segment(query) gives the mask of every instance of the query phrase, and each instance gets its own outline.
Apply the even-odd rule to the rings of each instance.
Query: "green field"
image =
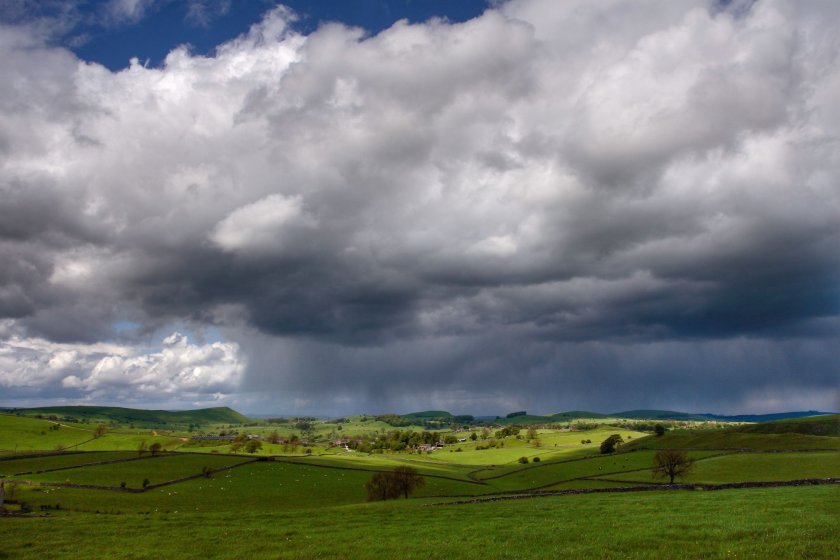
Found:
[[[34,418],[0,415],[0,455],[20,454],[37,451],[54,451],[58,445],[70,448],[93,438],[92,430],[62,425],[56,430],[51,428],[58,423]]]
[[[680,558],[793,558],[834,559],[838,550],[836,523],[840,510],[840,490],[836,487],[783,488],[705,492],[688,492],[567,496],[455,506],[424,507],[421,500],[322,506],[315,517],[301,514],[297,502],[266,504],[267,500],[251,493],[242,496],[241,507],[231,512],[230,498],[221,497],[235,486],[223,491],[206,491],[215,499],[185,504],[175,496],[159,493],[157,512],[131,515],[60,513],[44,518],[2,520],[12,538],[0,540],[0,558],[114,558],[118,559],[187,558],[233,559],[244,558],[321,558],[360,559],[395,558],[467,559],[572,558],[672,558],[678,553]],[[341,494],[334,501],[347,499]]]
[[[49,456],[42,456],[23,459],[16,459],[10,458],[0,461],[0,476],[11,476],[18,473],[25,473],[61,469],[100,462],[138,457],[135,452],[107,451],[109,452],[86,452],[54,454]]]
[[[236,456],[179,454],[164,456],[152,456],[148,454],[141,458],[136,458],[117,463],[102,464],[22,476],[29,480],[39,482],[65,482],[77,484],[108,486],[119,486],[124,481],[129,488],[142,488],[142,483],[146,478],[152,485],[201,473],[203,468],[217,469],[242,463],[248,459]]]
[[[392,451],[368,453],[317,443],[292,451],[266,441],[258,454],[229,454],[230,442],[191,442],[186,431],[164,431],[110,424],[107,433],[96,438],[88,425],[50,429],[53,421],[0,414],[1,440],[13,453],[48,452],[40,456],[0,459],[0,471],[9,491],[9,510],[28,514],[0,519],[12,537],[0,540],[0,559],[9,558],[393,558],[543,558],[548,557],[669,558],[677,546],[682,558],[836,558],[840,543],[835,531],[840,485],[722,490],[712,492],[663,490],[650,474],[656,448],[686,448],[695,468],[682,482],[708,484],[840,478],[840,437],[805,433],[782,423],[752,431],[743,428],[675,430],[659,437],[611,425],[603,418],[584,431],[541,427],[534,438],[507,436],[484,450],[492,438],[471,440],[472,429],[444,433],[463,440],[432,452]],[[411,465],[426,482],[408,499],[368,503],[365,484],[375,472]],[[382,422],[358,417],[339,423],[319,421],[311,434],[358,431],[360,435],[383,434]],[[625,439],[616,454],[601,455],[599,443],[616,432]],[[155,456],[138,454],[139,443],[158,441],[171,451]],[[55,453],[56,440],[77,436],[74,452]],[[278,426],[239,426],[240,433],[270,433]],[[545,495],[557,491],[609,492],[600,494]],[[140,545],[127,544],[127,534]],[[144,479],[152,486],[142,492]],[[211,468],[210,477],[198,475]]]

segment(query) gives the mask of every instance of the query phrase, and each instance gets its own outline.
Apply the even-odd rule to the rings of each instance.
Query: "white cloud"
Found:
[[[108,0],[103,9],[107,18],[115,23],[133,23],[138,21],[143,18],[147,10],[154,4],[155,0]]]
[[[236,343],[216,342],[202,345],[190,343],[186,336],[176,332],[164,339],[161,350],[132,346],[100,344],[59,344],[40,339],[14,337],[0,344],[0,385],[12,392],[25,392],[29,397],[59,393],[58,387],[75,390],[76,398],[99,397],[109,399],[121,398],[135,401],[147,399],[168,399],[182,402],[214,395],[235,392],[240,382],[246,363]]]

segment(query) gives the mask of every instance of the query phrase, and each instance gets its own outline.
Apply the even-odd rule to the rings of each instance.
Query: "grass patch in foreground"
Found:
[[[238,507],[234,499],[223,511],[158,515],[113,515],[65,514],[52,517],[4,520],[8,537],[0,541],[0,557],[21,559],[108,558],[118,559],[203,558],[222,560],[243,558],[276,559],[328,558],[361,560],[378,558],[469,559],[589,558],[622,559],[792,558],[835,559],[840,546],[835,524],[840,511],[840,487],[818,487],[565,496],[456,506],[426,507],[416,500],[324,508],[315,516],[289,512],[258,512]]]

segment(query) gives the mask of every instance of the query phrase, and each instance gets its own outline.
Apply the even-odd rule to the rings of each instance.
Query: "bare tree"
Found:
[[[668,449],[656,451],[653,460],[652,474],[655,479],[668,477],[671,485],[676,477],[682,477],[691,472],[693,465],[693,460],[689,457],[685,451]]]

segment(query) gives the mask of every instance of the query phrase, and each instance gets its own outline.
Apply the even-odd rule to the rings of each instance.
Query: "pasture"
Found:
[[[653,457],[659,447],[686,447],[695,467],[682,481],[707,484],[840,478],[840,437],[796,433],[733,432],[726,430],[674,431],[658,437],[597,422],[588,430],[542,429],[530,441],[523,435],[501,438],[505,445],[480,449],[489,439],[469,439],[470,430],[449,433],[462,440],[430,453],[385,451],[370,454],[317,443],[293,453],[267,441],[257,454],[227,454],[230,444],[199,446],[179,432],[163,432],[117,426],[95,439],[87,428],[49,429],[51,421],[0,415],[4,445],[42,456],[0,457],[0,470],[13,503],[31,513],[0,520],[12,536],[0,541],[0,558],[75,557],[141,558],[384,558],[399,550],[400,558],[541,558],[545,557],[662,558],[678,547],[684,558],[835,558],[840,542],[835,531],[840,484],[710,491],[666,490],[650,476]],[[368,503],[365,485],[374,473],[411,465],[426,482],[407,499]],[[616,432],[625,439],[616,454],[600,454],[599,442]],[[55,434],[78,438],[74,452],[55,453]],[[154,456],[137,452],[139,442],[159,441],[170,451]],[[371,434],[380,433],[379,421],[351,419],[342,424],[370,425]],[[604,494],[549,495],[545,493],[574,490]],[[128,546],[125,535],[142,542],[142,546]]]

